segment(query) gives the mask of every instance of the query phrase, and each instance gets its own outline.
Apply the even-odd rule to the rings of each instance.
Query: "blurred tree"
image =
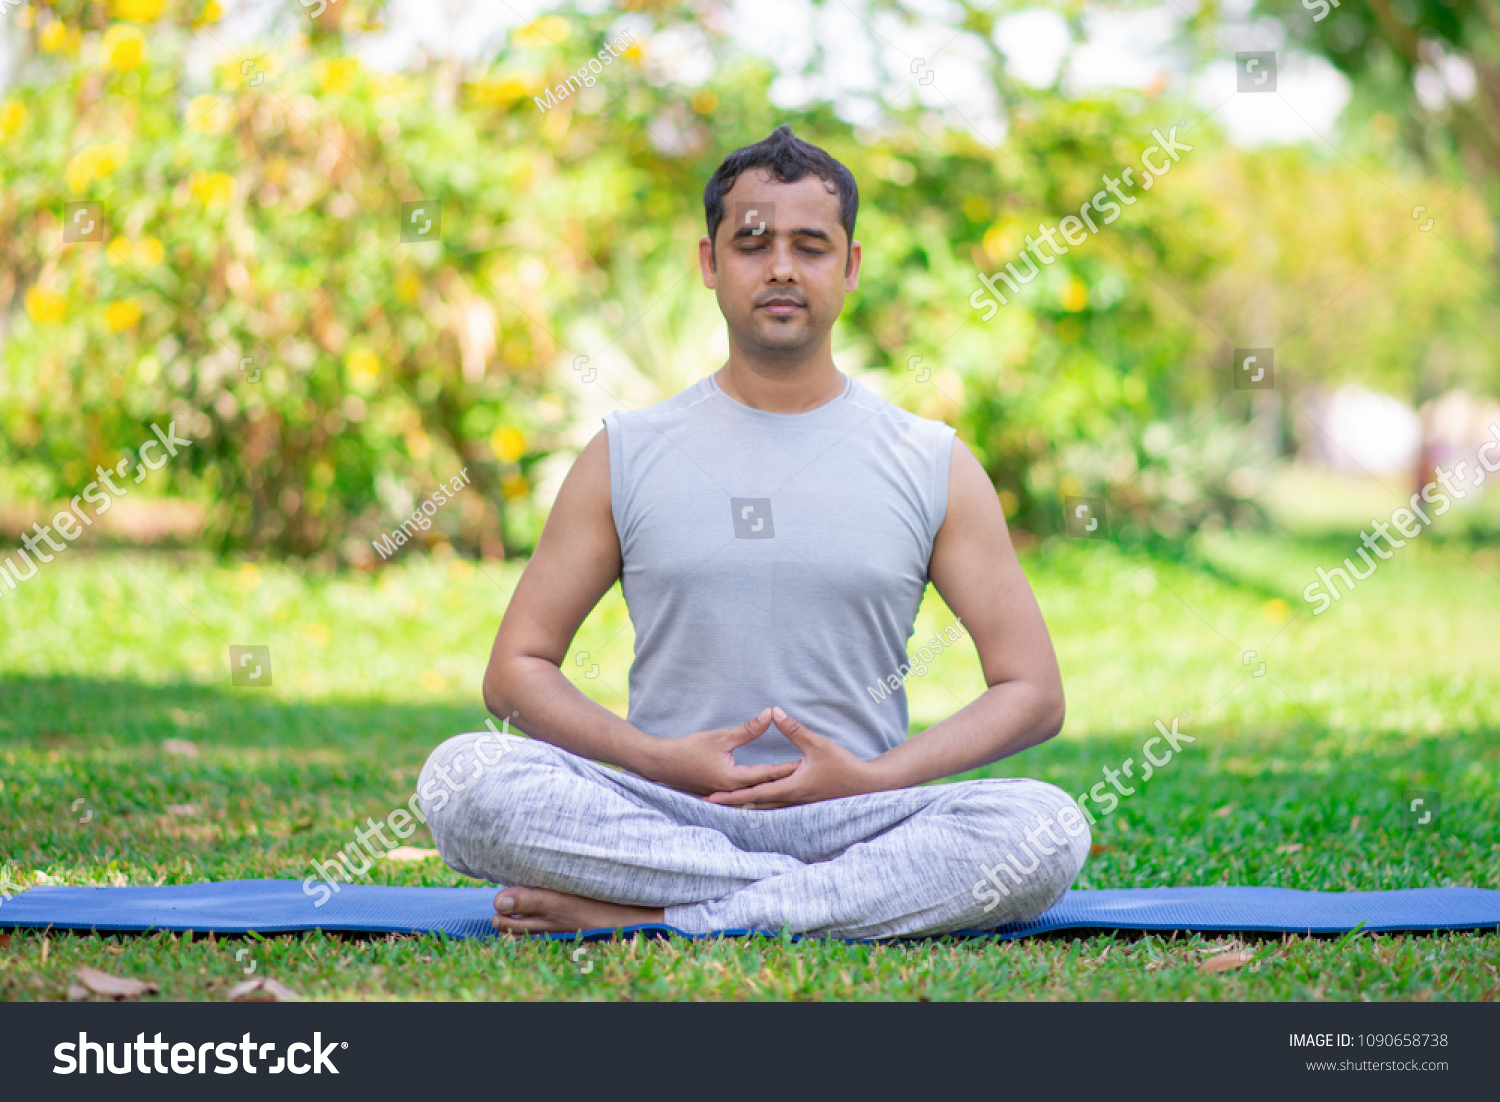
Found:
[[[842,363],[888,371],[892,401],[955,424],[980,457],[1015,525],[1040,532],[1060,527],[1062,496],[1104,493],[1124,515],[1126,535],[1172,539],[1216,518],[1245,518],[1259,452],[1244,430],[1249,406],[1226,393],[1229,351],[1270,317],[1289,330],[1330,303],[1328,326],[1302,325],[1301,370],[1322,377],[1373,361],[1396,382],[1412,378],[1415,345],[1442,337],[1466,364],[1496,335],[1472,269],[1433,254],[1351,297],[1338,294],[1380,258],[1375,224],[1395,202],[1356,167],[1318,164],[1299,151],[1237,152],[1207,123],[1183,133],[1194,148],[1125,215],[1051,266],[989,322],[970,304],[979,277],[1017,259],[1026,235],[1076,209],[1190,108],[1161,94],[1128,92],[1077,100],[1013,81],[993,43],[993,17],[965,7],[957,31],[975,37],[1009,129],[991,144],[909,100],[883,104],[863,126],[823,99],[791,112],[771,106],[772,66],[735,48],[720,5],[707,1],[551,13],[512,31],[497,53],[471,65],[423,56],[405,73],[372,72],[351,50],[384,18],[379,3],[285,5],[259,53],[238,56],[217,43],[213,0],[63,0],[21,9],[27,40],[0,118],[0,496],[41,501],[70,496],[167,418],[195,442],[140,491],[192,497],[210,510],[209,545],[378,562],[369,546],[464,466],[474,482],[424,535],[477,553],[523,554],[535,540],[561,466],[598,427],[599,411],[653,402],[707,371],[719,326],[695,268],[703,183],[725,154],[785,122],[850,165],[861,185],[866,270],[836,334]],[[713,62],[699,79],[675,77],[653,45],[688,33]],[[88,200],[103,213],[103,241],[64,243],[67,204]],[[629,18],[638,41],[595,74],[587,65]],[[578,86],[543,111],[535,98],[568,85]],[[203,78],[205,51],[222,59]]]
[[[1322,54],[1363,89],[1371,108],[1388,111],[1401,121],[1401,131],[1410,148],[1435,167],[1446,168],[1457,155],[1464,171],[1500,186],[1500,7],[1491,0],[1371,0],[1333,5],[1330,0],[1303,0],[1299,5],[1280,0],[1259,0],[1254,12],[1283,20],[1290,42]],[[1491,199],[1500,201],[1500,193],[1492,190]],[[1500,215],[1500,202],[1492,208]]]

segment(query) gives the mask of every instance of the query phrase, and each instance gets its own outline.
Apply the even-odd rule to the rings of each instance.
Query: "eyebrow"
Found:
[[[810,237],[833,243],[831,235],[827,232],[821,229],[813,227],[801,227],[786,231],[778,231],[769,227],[760,234],[756,234],[749,225],[740,225],[733,234],[731,240],[749,236],[768,237],[781,232],[790,237]]]

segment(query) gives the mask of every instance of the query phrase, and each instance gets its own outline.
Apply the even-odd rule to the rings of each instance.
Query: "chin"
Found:
[[[764,347],[782,350],[788,350],[806,346],[811,340],[811,334],[805,324],[790,324],[792,319],[788,319],[788,323],[782,324],[775,323],[756,326],[753,330],[756,342]]]

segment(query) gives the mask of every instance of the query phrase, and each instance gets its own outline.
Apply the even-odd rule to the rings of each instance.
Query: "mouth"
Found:
[[[805,307],[801,304],[789,299],[773,299],[761,304],[759,308],[765,310],[775,316],[787,316]]]

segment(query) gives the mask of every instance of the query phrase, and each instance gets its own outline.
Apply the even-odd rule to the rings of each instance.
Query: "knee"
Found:
[[[1089,850],[1094,844],[1094,835],[1089,829],[1089,820],[1076,800],[1054,784],[1048,784],[1044,781],[1027,781],[1026,798],[1028,802],[1026,835],[1029,839],[1034,831],[1039,840],[1046,840],[1058,850],[1059,858],[1068,858],[1058,862],[1058,867],[1071,884],[1089,857]]]
[[[549,760],[550,745],[534,740],[501,736],[485,731],[466,733],[447,739],[431,752],[419,775],[416,796],[438,849],[445,859],[469,837],[478,832],[489,836],[492,842],[502,842],[513,813],[527,802],[519,792]]]
[[[1087,818],[1071,796],[1056,785],[1027,778],[975,782],[984,787],[975,794],[987,810],[986,859],[979,864],[983,884],[999,888],[994,897],[1005,895],[1014,902],[1023,897],[1033,918],[1063,897],[1089,857],[1092,840]]]

